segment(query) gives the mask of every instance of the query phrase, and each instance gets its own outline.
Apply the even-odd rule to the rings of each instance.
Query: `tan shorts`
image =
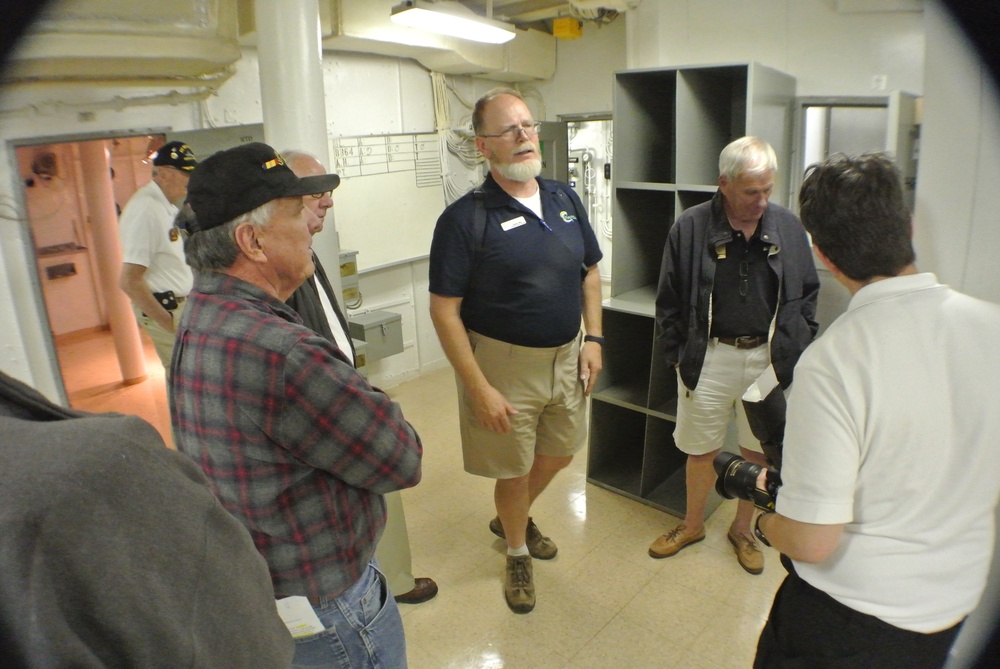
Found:
[[[498,479],[517,478],[528,474],[536,454],[561,457],[571,456],[582,448],[586,440],[587,421],[584,388],[578,374],[580,338],[556,348],[537,348],[517,346],[469,332],[470,342],[479,367],[492,386],[498,390],[519,413],[509,417],[512,429],[508,434],[497,434],[480,426],[462,382],[458,379],[460,424],[465,470],[471,474]]]

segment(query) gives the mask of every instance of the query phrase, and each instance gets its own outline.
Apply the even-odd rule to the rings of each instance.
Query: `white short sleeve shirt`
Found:
[[[804,523],[846,524],[839,548],[821,564],[795,563],[801,577],[847,606],[904,629],[927,633],[953,626],[976,606],[983,590],[994,543],[994,510],[1000,494],[1000,412],[995,405],[1000,397],[1000,306],[970,298],[938,283],[934,274],[915,274],[870,283],[853,296],[847,311],[800,357],[789,401],[777,512]]]
[[[185,260],[182,237],[174,226],[174,221],[179,209],[169,202],[158,185],[151,180],[136,191],[123,210],[119,224],[119,234],[122,248],[123,262],[147,267],[145,280],[151,292],[163,292],[171,289],[178,297],[187,296],[193,284],[193,273]]]

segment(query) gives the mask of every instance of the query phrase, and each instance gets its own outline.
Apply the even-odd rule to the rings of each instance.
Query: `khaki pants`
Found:
[[[165,370],[165,376],[169,378],[171,359],[176,333],[165,329],[150,317],[143,315],[141,311],[134,308],[137,320],[149,336],[153,343],[158,356]],[[172,311],[174,324],[179,322],[188,301],[184,300],[178,304],[177,308]]]
[[[398,490],[385,495],[387,510],[386,525],[375,552],[375,556],[383,573],[386,577],[392,595],[404,594],[415,588],[415,580],[412,571],[412,560],[407,528],[401,496]]]

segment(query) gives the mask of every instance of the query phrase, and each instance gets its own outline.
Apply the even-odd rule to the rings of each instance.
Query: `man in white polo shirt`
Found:
[[[941,667],[964,619],[976,606],[984,589],[994,543],[995,508],[1000,497],[1000,458],[996,457],[1000,417],[995,405],[1000,389],[999,305],[971,298],[939,283],[933,273],[918,273],[911,238],[911,218],[904,201],[900,174],[888,156],[871,154],[855,158],[836,156],[810,168],[800,191],[800,217],[822,262],[853,295],[847,310],[800,356],[788,405],[777,512],[760,515],[755,528],[757,539],[781,551],[789,575],[779,589],[758,646],[755,667]]]
[[[193,274],[185,260],[182,233],[173,223],[186,196],[189,175],[198,163],[189,146],[180,142],[169,142],[152,155],[152,180],[137,190],[122,212],[119,229],[123,258],[120,286],[131,300],[138,321],[150,337],[167,374],[169,370],[176,326],[180,319],[186,297],[193,283]]]

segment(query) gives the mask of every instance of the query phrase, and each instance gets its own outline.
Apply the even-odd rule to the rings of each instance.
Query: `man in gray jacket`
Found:
[[[81,669],[184,667],[195,669],[289,668],[294,650],[292,638],[279,616],[267,567],[247,532],[218,502],[198,466],[185,456],[165,447],[156,429],[138,417],[119,414],[92,414],[55,405],[31,388],[0,372],[0,554],[0,667],[73,667]]]
[[[796,360],[818,331],[815,315],[819,283],[808,238],[798,218],[782,206],[769,203],[778,163],[772,146],[756,137],[743,137],[727,145],[720,154],[719,190],[711,200],[684,211],[669,232],[663,257],[656,302],[657,337],[666,363],[677,370],[678,407],[674,441],[686,455],[686,511],[684,521],[652,543],[648,553],[655,558],[666,558],[705,538],[704,520],[707,499],[716,477],[712,462],[723,444],[734,412],[738,418],[740,453],[748,460],[765,465],[760,445],[750,430],[740,399],[745,391],[771,365],[782,387],[789,387]],[[763,556],[751,532],[754,505],[741,499],[727,536],[742,568],[753,575],[763,572]]]

